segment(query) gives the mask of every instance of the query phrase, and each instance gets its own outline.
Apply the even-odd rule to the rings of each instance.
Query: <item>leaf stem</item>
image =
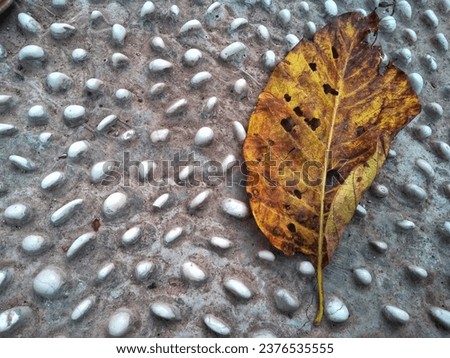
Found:
[[[314,322],[314,325],[319,325],[323,317],[324,311],[324,301],[323,280],[323,272],[322,265],[317,266],[317,274],[318,304],[318,308]]]

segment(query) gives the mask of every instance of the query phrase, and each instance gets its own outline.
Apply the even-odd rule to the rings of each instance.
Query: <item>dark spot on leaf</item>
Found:
[[[356,181],[359,183],[364,179],[362,177],[358,177]]]
[[[312,119],[305,118],[304,120],[307,125],[314,131],[320,126],[320,119],[316,118],[310,118]]]
[[[338,169],[332,169],[328,171],[327,170],[326,182],[326,186],[329,187],[333,188],[338,185],[344,183],[344,177],[343,179],[339,172],[340,168],[336,168]]]
[[[317,66],[316,63],[309,63],[309,67],[310,67],[312,71],[316,71],[317,70]]]
[[[296,231],[296,228],[294,224],[293,223],[289,223],[287,226],[288,230],[293,233],[297,232]]]
[[[338,91],[334,89],[328,84],[324,84],[323,87],[325,94],[331,94],[335,96],[336,96],[340,93]]]
[[[275,143],[273,140],[269,139],[268,142],[269,146],[273,146]]]
[[[358,126],[356,129],[356,136],[358,137],[362,135],[364,132],[365,134],[365,128],[361,126]]]
[[[284,98],[286,102],[290,102],[291,98],[292,97],[288,94],[286,94],[285,93]]]
[[[298,116],[302,116],[303,114],[303,113],[299,106],[295,106],[293,110],[296,115]]]
[[[302,193],[297,189],[294,190],[294,195],[299,199],[303,198],[302,197]]]
[[[335,47],[333,45],[332,47],[332,53],[333,59],[337,59],[339,56],[337,51]]]
[[[295,125],[295,124],[291,117],[286,118],[282,119],[280,123],[283,127],[285,131],[290,132],[293,128]]]

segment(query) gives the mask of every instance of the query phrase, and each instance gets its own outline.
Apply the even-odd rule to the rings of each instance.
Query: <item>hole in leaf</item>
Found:
[[[337,51],[335,47],[333,45],[332,47],[332,53],[333,59],[337,59],[339,56]]]
[[[295,125],[295,124],[291,117],[286,118],[282,119],[280,123],[283,127],[285,131],[290,132],[293,128]]]
[[[356,136],[358,137],[362,135],[364,132],[365,134],[365,128],[361,126],[358,126],[356,129]]]
[[[303,113],[299,106],[296,106],[293,110],[296,115],[298,116],[302,116],[303,114]]]
[[[344,183],[344,179],[342,177],[339,172],[340,168],[336,168],[338,169],[332,169],[328,171],[327,170],[326,182],[326,186],[333,188],[339,184],[343,184]]]
[[[323,87],[325,94],[330,94],[336,96],[340,93],[334,89],[328,84],[324,84]]]
[[[299,199],[303,198],[302,197],[302,193],[297,189],[294,190],[294,195]]]
[[[309,63],[309,67],[310,67],[312,71],[316,71],[317,70],[317,66],[316,63]]]
[[[294,224],[293,223],[289,223],[287,226],[288,230],[293,233],[297,232],[296,231],[296,228]]]
[[[320,119],[316,118],[310,118],[312,119],[305,118],[305,122],[314,132],[320,125]]]
[[[269,146],[273,146],[275,143],[273,140],[269,139],[268,142]]]
[[[292,97],[288,94],[286,94],[285,93],[284,98],[286,102],[290,102],[291,98]]]

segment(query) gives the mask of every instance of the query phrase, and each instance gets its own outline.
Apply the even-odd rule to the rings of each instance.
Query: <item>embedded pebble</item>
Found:
[[[140,17],[144,19],[148,18],[155,13],[156,8],[153,2],[151,1],[146,1],[141,8],[140,13]]]
[[[372,277],[370,273],[367,269],[362,268],[358,268],[353,271],[356,281],[361,285],[365,286],[369,286],[370,285],[372,281]]]
[[[101,92],[103,90],[104,86],[104,82],[99,79],[95,78],[91,78],[86,81],[85,86],[86,91],[92,94],[97,94]]]
[[[136,136],[136,134],[135,130],[131,129],[126,131],[121,135],[120,139],[124,142],[129,142],[133,140]]]
[[[157,51],[161,51],[165,50],[165,45],[164,41],[161,37],[157,36],[155,36],[151,41],[151,46],[153,50]]]
[[[59,72],[53,72],[48,75],[46,81],[47,86],[51,92],[62,92],[66,91],[71,87],[72,81],[68,76],[63,73]]]
[[[404,219],[405,220],[400,220],[396,222],[397,227],[401,229],[407,231],[412,230],[417,226],[412,221]]]
[[[211,246],[212,245],[215,247],[223,250],[228,249],[232,246],[232,242],[230,240],[220,237],[215,236],[210,239]]]
[[[263,64],[266,69],[271,70],[275,67],[276,63],[276,56],[274,52],[270,50],[269,50],[267,51],[266,51],[263,57]]]
[[[389,305],[385,305],[387,306],[384,306],[382,311],[384,315],[390,322],[401,325],[405,324],[409,322],[410,318],[409,314],[405,311],[397,307]]]
[[[324,3],[324,7],[326,15],[331,16],[336,16],[338,12],[337,4],[332,0],[326,0]]]
[[[396,151],[392,149],[389,149],[387,156],[387,159],[391,159],[396,157],[397,155]]]
[[[441,0],[439,6],[442,11],[442,12],[446,14],[450,12],[450,0]]]
[[[432,37],[432,40],[436,47],[438,49],[445,52],[448,51],[449,48],[449,44],[447,39],[443,33],[438,33]]]
[[[56,40],[61,40],[66,39],[70,37],[75,33],[76,29],[74,26],[64,23],[53,23],[50,27],[50,32],[52,37]]]
[[[206,114],[211,114],[216,108],[218,102],[218,98],[214,96],[212,97],[211,97],[207,100],[205,105],[203,109],[203,113]]]
[[[194,170],[194,166],[192,165],[187,165],[189,166],[185,166],[181,171],[180,169],[179,176],[179,180],[182,181],[187,181],[192,174],[193,174]]]
[[[447,238],[450,238],[450,221],[445,221],[441,229],[441,233]]]
[[[175,115],[181,113],[185,111],[188,105],[188,101],[187,100],[183,98],[184,99],[180,99],[174,102],[168,107],[166,111],[166,115],[170,116]]]
[[[151,97],[156,97],[161,95],[165,92],[168,87],[165,83],[161,82],[153,85],[150,89],[149,93]]]
[[[138,226],[134,226],[126,231],[122,236],[121,239],[122,243],[126,246],[130,246],[136,244],[141,238],[143,234],[143,232],[142,228]]]
[[[0,60],[2,60],[6,59],[6,58],[8,54],[6,50],[3,45],[0,44]]]
[[[211,314],[206,314],[203,318],[203,320],[206,326],[211,330],[217,334],[221,335],[222,336],[226,336],[230,335],[231,331],[230,327],[223,321],[215,316]]]
[[[54,226],[58,226],[63,224],[69,220],[75,213],[76,211],[80,209],[83,203],[83,199],[75,199],[66,204],[54,212],[51,216],[51,222]]]
[[[0,313],[0,333],[8,333],[13,331],[22,325],[28,319],[29,319],[32,314],[32,310],[27,306],[17,306],[6,310]]]
[[[414,44],[417,40],[418,38],[416,33],[413,29],[407,28],[403,30],[403,36],[409,44]]]
[[[238,162],[237,158],[232,154],[228,154],[221,163],[222,173],[225,173],[235,166]]]
[[[148,279],[156,269],[155,264],[149,261],[141,261],[139,262],[138,262],[135,268],[134,273],[135,277],[137,280],[142,282]]]
[[[243,143],[246,137],[246,131],[242,124],[241,123],[237,121],[233,121],[233,131],[234,135],[239,143]]]
[[[112,27],[112,38],[114,45],[118,46],[122,46],[124,45],[124,41],[127,34],[127,30],[122,25],[118,24],[114,24]]]
[[[281,26],[286,27],[288,26],[291,20],[291,14],[290,10],[285,8],[279,11],[277,17],[279,22]]]
[[[301,1],[299,4],[299,10],[304,13],[308,13],[310,9],[309,6],[308,2],[305,1]]]
[[[45,190],[52,190],[60,186],[65,182],[66,178],[64,173],[57,171],[55,171],[46,176],[41,182],[41,188]]]
[[[389,33],[393,33],[395,31],[396,27],[396,21],[394,17],[389,15],[384,17],[380,20],[379,27],[381,32]]]
[[[31,172],[37,169],[37,165],[35,163],[28,159],[17,155],[10,155],[8,158],[11,163],[16,167],[26,172]]]
[[[403,48],[395,52],[395,58],[396,64],[398,64],[400,66],[406,66],[410,64],[412,60],[412,52],[407,48]]]
[[[416,137],[421,140],[423,140],[431,136],[432,132],[432,130],[429,126],[425,125],[421,125],[417,127],[416,126],[415,131]]]
[[[358,204],[356,208],[356,212],[355,210],[356,215],[357,215],[362,218],[367,216],[367,211],[362,205]]]
[[[248,25],[248,20],[244,18],[234,18],[230,24],[229,28],[229,32],[232,33],[245,27]]]
[[[206,279],[206,274],[198,265],[193,262],[189,261],[188,261],[184,263],[183,263],[181,271],[182,271],[182,275],[186,280],[197,283],[202,282]]]
[[[448,311],[439,307],[438,307],[433,306],[429,308],[429,312],[431,316],[435,321],[437,323],[447,330],[450,330],[450,311]]]
[[[81,159],[89,149],[90,145],[88,141],[84,140],[82,140],[71,144],[67,151],[67,157],[75,161]]]
[[[247,97],[248,93],[248,85],[246,80],[242,78],[240,79],[238,79],[234,84],[233,88],[234,92],[240,100],[241,99]]]
[[[325,306],[325,313],[328,319],[332,322],[337,323],[341,323],[346,321],[349,317],[349,313],[348,309],[344,303],[338,298],[336,297],[331,297],[327,302]]]
[[[89,296],[89,297],[80,302],[74,309],[71,314],[71,319],[74,321],[78,321],[85,317],[86,315],[91,309],[95,303],[95,296]]]
[[[160,195],[153,203],[152,206],[156,209],[162,209],[165,205],[167,202],[169,198],[169,194],[167,193]]]
[[[201,87],[206,83],[212,80],[212,75],[207,71],[203,71],[196,74],[191,78],[190,85],[192,88],[197,89]]]
[[[220,58],[225,61],[231,61],[235,56],[243,53],[247,51],[247,47],[241,42],[234,42],[222,50],[220,54]]]
[[[315,269],[312,263],[308,261],[303,261],[299,263],[297,269],[302,275],[307,276],[314,276],[315,274]]]
[[[164,239],[164,243],[167,244],[171,244],[175,241],[180,238],[184,231],[182,227],[175,227],[165,234]]]
[[[85,50],[81,48],[76,48],[78,49],[74,49],[71,54],[72,60],[76,63],[80,63],[86,60],[88,56],[88,52]]]
[[[59,9],[63,9],[65,8],[67,4],[67,0],[52,0],[52,6]]]
[[[5,220],[7,224],[17,226],[23,225],[30,221],[31,217],[31,209],[26,205],[19,203],[15,203],[15,204],[8,206],[5,210],[3,214]]]
[[[285,36],[285,40],[288,48],[288,50],[292,50],[300,41],[300,40],[296,35],[292,34],[289,34]]]
[[[5,289],[10,281],[11,281],[12,275],[11,270],[2,268],[1,270],[0,268],[0,293],[2,293]]]
[[[112,114],[113,115],[109,115],[106,117],[97,125],[96,130],[100,132],[105,131],[103,130],[107,129],[117,123],[118,118],[117,116]]]
[[[37,255],[43,252],[48,248],[48,244],[45,238],[39,235],[28,235],[23,239],[21,244],[22,248],[26,254],[31,255]]]
[[[105,19],[103,15],[100,11],[96,10],[93,10],[90,16],[90,20],[93,25],[98,25],[101,21],[105,21]]]
[[[274,262],[275,260],[275,256],[271,251],[267,250],[260,250],[259,252],[258,250],[257,257],[260,259],[269,262]]]
[[[413,279],[420,280],[426,279],[428,277],[428,273],[424,268],[414,265],[409,265],[407,268],[409,273]]]
[[[18,128],[12,124],[0,123],[0,137],[3,136],[10,136],[18,132]]]
[[[132,93],[126,89],[118,89],[115,93],[115,98],[120,102],[126,102],[130,100],[132,96]]]
[[[61,292],[62,288],[66,281],[64,273],[58,268],[54,266],[47,266],[39,272],[36,276],[33,281],[33,290],[40,296],[44,298],[51,299],[56,298]]]
[[[90,174],[90,179],[92,183],[100,183],[104,181],[105,179],[109,177],[109,174],[113,172],[114,164],[112,161],[104,161],[96,163],[95,163],[91,169]]]
[[[425,160],[421,158],[417,158],[419,159],[416,159],[415,163],[420,170],[424,173],[427,178],[432,178],[435,174],[434,170],[430,163]]]
[[[199,50],[194,48],[186,51],[183,56],[183,63],[188,66],[192,67],[195,66],[202,57],[202,52]]]
[[[266,26],[262,25],[259,25],[257,28],[256,33],[259,38],[260,39],[265,42],[267,42],[270,38],[270,34]]]
[[[121,53],[113,53],[111,56],[111,62],[113,67],[116,68],[121,68],[125,67],[130,63],[130,59],[125,55]]]
[[[244,283],[239,280],[235,279],[229,279],[224,282],[224,287],[230,292],[234,295],[239,298],[246,299],[250,299],[253,295],[251,291]]]
[[[34,18],[29,15],[25,13],[19,13],[18,16],[18,20],[20,28],[25,31],[31,34],[38,34],[42,31],[42,27]]]
[[[14,97],[9,95],[4,95],[0,94],[0,113],[2,113],[10,109],[14,104]]]
[[[172,305],[162,302],[156,302],[152,304],[151,303],[150,308],[151,312],[155,315],[163,319],[170,321],[180,320],[181,318],[180,312],[178,308]]]
[[[311,39],[316,32],[317,30],[317,28],[313,21],[308,21],[305,25],[305,32],[307,35],[307,37]]]
[[[275,304],[278,309],[283,312],[290,313],[294,312],[300,307],[300,303],[299,301],[292,293],[285,289],[279,289],[275,291],[274,296],[275,300]]]
[[[372,184],[371,188],[370,188],[372,193],[377,197],[380,198],[384,198],[388,196],[389,192],[388,188],[384,185],[380,184]]]
[[[201,127],[197,132],[194,139],[194,144],[201,147],[205,147],[211,144],[214,138],[214,133],[212,129],[208,127]]]
[[[188,33],[194,32],[202,30],[202,26],[199,20],[194,19],[188,21],[184,24],[182,26],[180,29],[179,33],[180,35],[184,35]]]
[[[85,108],[83,106],[77,105],[68,105],[64,110],[63,114],[64,122],[68,127],[73,128],[78,126],[84,123],[87,119],[85,118],[86,112]]]
[[[277,336],[272,332],[268,330],[260,330],[256,332],[250,337],[255,338],[277,338]]]
[[[416,184],[409,183],[403,186],[403,190],[406,195],[413,200],[418,201],[420,202],[425,200],[427,198],[427,194],[425,190]]]
[[[443,109],[441,105],[437,103],[433,102],[434,103],[428,103],[424,106],[423,110],[427,116],[431,118],[432,119],[436,120],[442,117],[443,113]]]
[[[429,9],[424,11],[422,19],[427,25],[433,28],[436,28],[439,24],[439,20],[433,10]]]
[[[122,337],[127,334],[130,330],[133,322],[131,312],[127,309],[121,308],[116,311],[110,318],[108,324],[108,332],[110,336],[115,337]]]
[[[40,134],[39,134],[38,138],[40,142],[40,143],[44,145],[49,143],[53,138],[53,134],[49,132],[44,132]]]
[[[138,169],[139,180],[143,181],[147,180],[151,180],[151,174],[155,171],[156,167],[156,165],[153,161],[149,160],[144,161],[140,162]]]
[[[450,147],[447,143],[440,141],[433,141],[431,144],[437,155],[443,159],[450,161]]]
[[[387,251],[388,247],[387,243],[383,241],[377,240],[371,240],[369,243],[372,248],[376,251],[380,253],[384,253]]]
[[[231,198],[227,198],[223,200],[222,199],[221,206],[222,210],[229,215],[240,219],[248,217],[249,213],[249,209],[247,205],[243,202],[236,199]]]
[[[100,281],[105,281],[115,268],[115,267],[114,263],[111,262],[106,264],[98,271],[97,276],[97,280]]]
[[[79,236],[71,245],[67,251],[66,256],[66,257],[70,259],[77,255],[81,250],[94,240],[96,236],[95,232],[89,232]]]
[[[164,71],[166,71],[172,68],[173,66],[174,65],[170,62],[166,60],[162,59],[155,59],[150,62],[148,66],[150,71],[151,72],[156,73],[160,73]]]
[[[430,72],[438,71],[437,70],[438,66],[437,65],[436,59],[432,56],[428,54],[424,57],[424,63]]]
[[[176,5],[172,5],[169,10],[169,17],[174,20],[176,20],[179,16],[180,12],[180,8]]]
[[[46,53],[42,47],[35,45],[27,45],[20,50],[18,54],[18,58],[20,62],[25,63],[23,62],[28,62],[33,63],[38,62],[42,63],[46,58]]]
[[[411,19],[412,14],[412,10],[411,5],[407,2],[409,1],[401,0],[396,5],[396,9],[401,17],[405,19]]]
[[[30,125],[36,126],[45,125],[47,124],[49,119],[49,115],[47,110],[44,106],[40,105],[35,105],[30,108],[28,112],[28,121]]]
[[[116,218],[124,213],[128,203],[128,199],[126,194],[119,192],[115,192],[108,196],[104,202],[102,206],[102,210],[104,215],[109,219]]]
[[[188,206],[189,210],[192,211],[199,209],[207,200],[210,195],[212,191],[209,189],[203,191],[194,197],[190,202]]]

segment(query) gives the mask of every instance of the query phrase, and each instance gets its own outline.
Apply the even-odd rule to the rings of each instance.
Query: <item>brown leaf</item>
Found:
[[[317,269],[319,292],[319,311],[315,322],[319,323],[323,313],[322,268],[327,265],[346,226],[350,221],[363,194],[372,182],[385,159],[391,142],[400,129],[419,113],[421,108],[418,98],[409,84],[406,74],[391,64],[380,74],[382,53],[380,48],[367,43],[365,39],[369,32],[377,32],[379,19],[375,11],[366,17],[358,12],[344,14],[316,33],[312,41],[302,40],[275,68],[265,88],[259,96],[258,104],[250,118],[248,132],[243,150],[249,173],[247,188],[250,198],[251,208],[257,224],[273,245],[287,255],[300,252],[310,256]]]

